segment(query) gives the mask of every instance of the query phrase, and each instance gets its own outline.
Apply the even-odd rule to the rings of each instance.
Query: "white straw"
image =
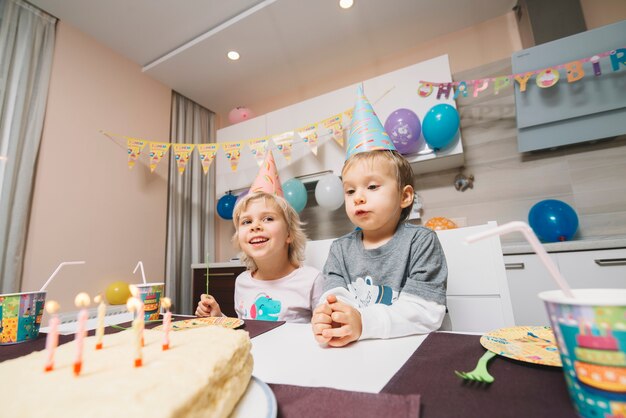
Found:
[[[68,262],[64,262],[60,263],[56,269],[48,279],[45,283],[40,290],[40,292],[44,291],[53,279],[63,266],[68,265],[72,265],[85,264],[85,261],[70,261]]]
[[[147,282],[146,279],[143,264],[140,260],[133,271],[133,273],[134,275],[139,267],[141,269],[142,279],[144,284],[148,283]]]
[[[517,231],[521,232],[532,247],[566,297],[575,298],[575,297],[565,279],[561,274],[556,266],[547,253],[530,227],[526,223],[519,221],[514,221],[484,232],[473,235],[466,238],[467,243],[472,243],[490,236],[497,235],[503,235],[512,232]]]

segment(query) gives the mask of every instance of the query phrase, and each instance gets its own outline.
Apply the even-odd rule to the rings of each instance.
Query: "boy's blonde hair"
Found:
[[[301,266],[305,256],[304,252],[307,238],[298,214],[288,202],[282,197],[263,192],[254,192],[246,195],[237,202],[233,211],[233,221],[235,228],[235,233],[231,239],[235,247],[240,253],[240,259],[247,269],[253,271],[257,271],[257,266],[253,259],[243,252],[239,244],[238,239],[239,222],[242,212],[246,210],[248,206],[251,202],[263,199],[267,205],[269,201],[279,211],[286,223],[287,227],[288,235],[291,239],[288,249],[288,258],[290,263],[298,266]]]
[[[410,164],[403,156],[396,151],[390,150],[375,150],[354,154],[346,160],[342,169],[342,176],[358,162],[370,162],[374,168],[377,162],[384,161],[389,162],[395,168],[395,174],[398,185],[398,191],[401,192],[405,186],[409,185],[413,187],[413,180],[414,174]],[[407,219],[412,209],[412,204],[401,210],[399,223]]]

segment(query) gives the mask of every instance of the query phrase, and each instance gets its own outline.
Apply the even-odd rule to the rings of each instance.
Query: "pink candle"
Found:
[[[171,298],[164,297],[161,301],[161,305],[166,311],[163,322],[164,338],[162,347],[163,351],[168,350],[170,343],[169,338],[169,334],[171,327],[171,322],[172,314],[169,309],[171,305]]]
[[[46,372],[52,371],[54,366],[54,355],[58,342],[58,327],[60,320],[56,314],[59,309],[59,305],[56,301],[50,300],[45,305],[46,310],[51,316],[48,325],[49,328],[46,339],[46,350],[48,355],[45,367]]]
[[[87,293],[81,292],[75,297],[75,305],[80,308],[81,308],[78,314],[77,329],[75,336],[76,348],[76,358],[74,364],[74,373],[76,377],[80,374],[82,367],[82,358],[84,345],[84,341],[86,334],[86,323],[88,319],[88,313],[86,308],[90,303],[90,298]]]

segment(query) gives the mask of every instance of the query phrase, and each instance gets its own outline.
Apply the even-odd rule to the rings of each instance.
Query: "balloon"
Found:
[[[115,281],[110,284],[107,288],[105,293],[107,301],[111,305],[117,305],[126,304],[127,300],[131,295],[128,283],[121,281]]]
[[[436,231],[441,230],[454,229],[458,227],[454,222],[447,218],[443,217],[435,217],[428,220],[424,225],[426,227],[430,229]]]
[[[458,112],[455,108],[447,104],[439,104],[434,106],[429,110],[424,118],[422,127],[424,136],[426,142],[432,149],[437,150],[444,148],[450,144],[455,137],[459,128],[460,121]]]
[[[332,211],[338,209],[344,202],[343,186],[339,177],[332,174],[328,174],[321,178],[318,182],[315,189],[315,197],[318,204],[321,207]]]
[[[228,116],[229,120],[232,124],[235,124],[251,118],[254,116],[251,110],[247,108],[243,107],[236,107],[230,111]]]
[[[219,216],[224,219],[228,220],[232,220],[233,211],[237,198],[229,192],[229,193],[223,196],[218,200],[217,207],[217,211]]]
[[[303,210],[307,203],[307,193],[306,189],[304,185],[300,180],[295,178],[291,178],[282,184],[283,193],[285,198],[298,213]]]
[[[419,118],[414,112],[408,109],[402,108],[396,110],[389,115],[384,124],[384,129],[391,139],[399,153],[404,154],[411,154],[419,151],[419,142],[421,131],[421,126]]]
[[[531,227],[540,240],[544,242],[553,242],[570,240],[574,235],[578,227],[578,218],[576,213],[572,207],[562,201],[549,199],[536,203],[530,210],[528,217],[529,223]]]

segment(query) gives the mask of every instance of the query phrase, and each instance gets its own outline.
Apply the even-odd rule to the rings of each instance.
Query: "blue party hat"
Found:
[[[346,159],[350,158],[354,154],[376,150],[396,150],[395,146],[385,131],[383,126],[364,94],[362,84],[358,85],[358,97],[353,111],[349,135],[346,155]]]

